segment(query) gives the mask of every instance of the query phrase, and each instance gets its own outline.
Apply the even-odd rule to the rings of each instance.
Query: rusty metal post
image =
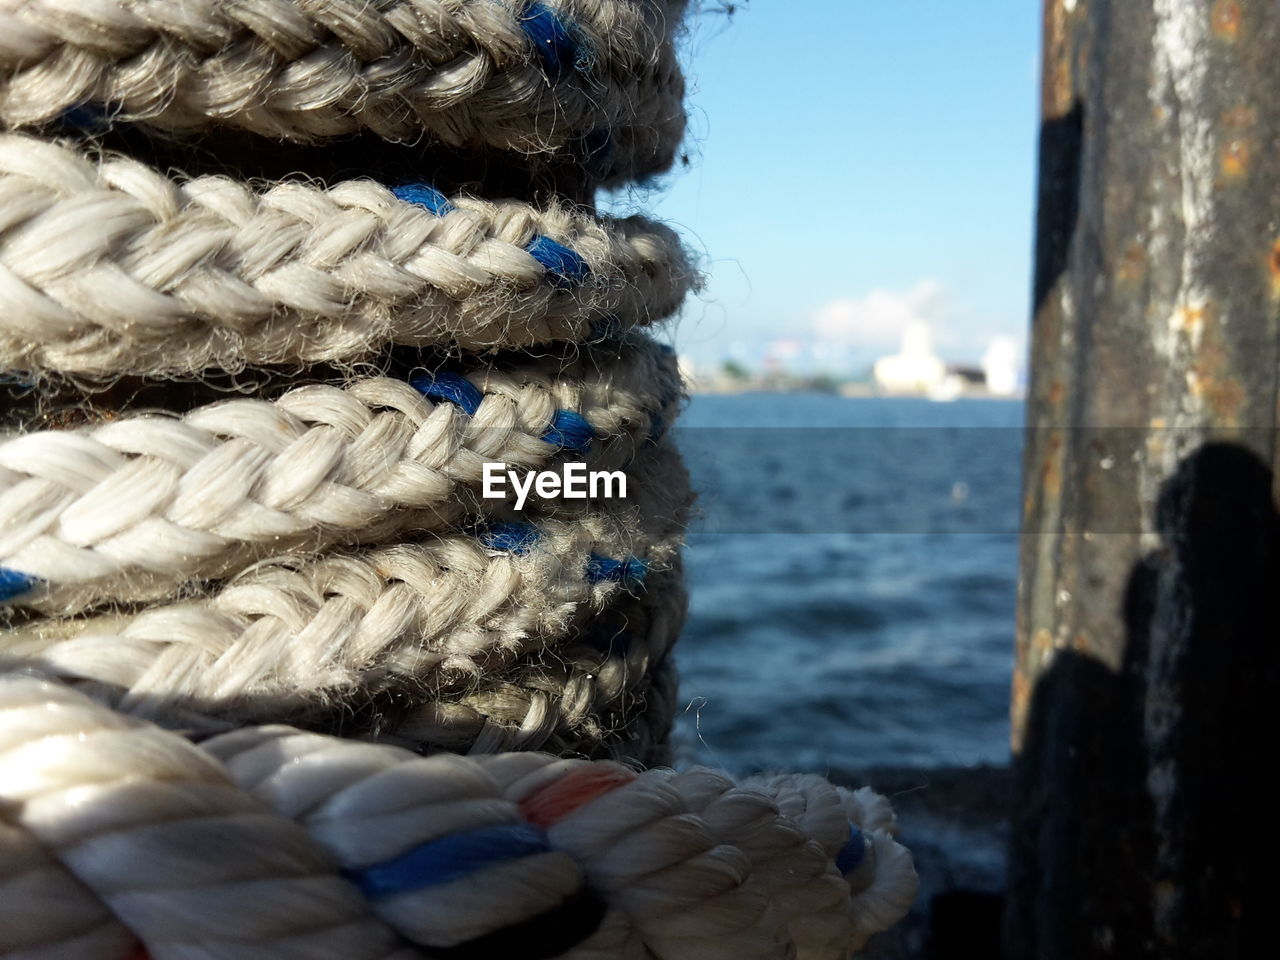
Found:
[[[1046,0],[1039,210],[1017,653],[1012,710],[1016,789],[1005,951],[1010,960],[1106,957],[1255,957],[1270,954],[1270,890],[1280,866],[1268,781],[1277,747],[1280,552],[1274,492],[1280,388],[1280,3],[1270,0]]]

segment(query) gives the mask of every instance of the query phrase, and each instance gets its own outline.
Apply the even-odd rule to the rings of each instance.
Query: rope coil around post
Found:
[[[132,159],[108,156],[98,164],[71,147],[14,134],[0,134],[0,368],[99,375],[194,373],[206,367],[363,360],[385,344],[457,346],[473,351],[587,338],[594,324],[642,325],[671,316],[695,280],[672,231],[641,219],[604,222],[568,206],[541,207],[460,197],[434,209],[368,180],[351,180],[325,189],[284,181],[260,191],[225,177],[199,177],[179,183]]]
[[[279,717],[309,709],[318,699],[335,705],[394,687],[419,702],[436,686],[484,675],[501,663],[533,649],[555,651],[572,628],[619,598],[644,593],[648,576],[674,565],[682,537],[689,479],[670,451],[660,449],[637,480],[642,493],[623,507],[585,509],[579,517],[548,517],[538,522],[508,521],[470,533],[426,536],[420,542],[327,553],[312,560],[290,557],[254,566],[203,598],[151,605],[137,613],[108,613],[64,619],[41,619],[11,629],[5,646],[64,674],[106,682],[128,691],[119,709],[185,706],[213,713],[255,711]],[[593,570],[593,558],[632,558],[632,576],[604,576]]]
[[[355,379],[342,386],[314,384],[291,389],[273,401],[246,398],[220,401],[175,418],[152,415],[126,416],[80,431],[43,430],[0,441],[0,512],[0,568],[10,579],[7,602],[68,615],[103,601],[163,600],[194,578],[225,577],[294,546],[311,550],[345,542],[379,543],[408,531],[444,530],[475,511],[486,461],[530,471],[570,457],[602,471],[623,468],[655,442],[662,425],[672,421],[682,393],[673,357],[643,340],[622,345],[607,368],[596,365],[604,356],[569,364],[549,359],[504,370],[486,366],[467,376],[444,372]]]
[[[675,356],[637,329],[670,318],[699,279],[676,235],[660,223],[597,217],[571,185],[618,184],[668,168],[684,132],[683,88],[674,47],[685,0],[253,0],[237,2],[2,0],[0,10],[0,385],[15,398],[0,434],[0,956],[111,960],[385,960],[490,958],[836,960],[903,916],[915,892],[915,874],[884,798],[801,774],[734,780],[709,770],[663,770],[677,699],[673,649],[686,612],[680,552],[693,492],[667,431],[684,398]],[[620,472],[628,494],[587,500],[482,496],[485,463],[523,471],[576,465]],[[345,149],[335,171],[366,150],[416,159],[412,178],[392,182],[377,159],[320,183],[315,151]],[[523,199],[497,199],[487,162],[508,169],[516,156],[532,185]],[[270,149],[286,169],[300,174],[251,180],[255,151]],[[447,182],[474,165],[476,187],[443,193],[432,181]]]
[[[13,129],[46,123],[74,110],[123,122],[141,122],[175,134],[220,125],[296,142],[325,140],[363,130],[388,140],[412,140],[424,135],[448,145],[489,147],[530,155],[575,152],[610,182],[652,175],[669,168],[685,128],[684,85],[672,46],[686,0],[539,0],[535,2],[404,0],[293,2],[286,0],[190,4],[167,0],[116,0],[73,9],[55,0],[0,5],[0,121]]]

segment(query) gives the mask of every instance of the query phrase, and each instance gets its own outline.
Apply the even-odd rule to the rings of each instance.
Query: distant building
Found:
[[[990,343],[982,359],[982,368],[985,374],[987,390],[992,394],[999,396],[1015,396],[1021,392],[1021,357],[1019,349],[1015,341],[1007,337],[996,337]]]
[[[900,353],[880,358],[874,365],[873,374],[876,383],[883,391],[893,394],[920,394],[939,389],[948,378],[947,367],[943,360],[933,353],[931,328],[925,323],[911,323],[905,329]]]
[[[959,380],[966,389],[975,389],[980,390],[984,388],[986,383],[986,377],[984,372],[981,368],[966,364],[953,363],[948,365],[948,372]]]

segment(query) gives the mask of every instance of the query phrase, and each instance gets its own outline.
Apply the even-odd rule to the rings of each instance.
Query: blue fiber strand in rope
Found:
[[[575,251],[544,236],[537,236],[525,247],[526,251],[545,267],[547,271],[556,278],[557,285],[563,287],[581,284],[590,276],[590,269],[585,260]]]
[[[67,108],[57,119],[60,123],[78,132],[93,134],[105,132],[112,126],[112,113],[107,104],[87,102]]]
[[[836,866],[842,876],[847,875],[857,869],[861,864],[865,856],[865,844],[862,833],[854,824],[850,823],[848,840],[836,857]]]
[[[38,582],[37,578],[31,576],[12,569],[0,567],[0,603],[6,602],[25,593],[34,587]]]
[[[587,451],[594,436],[594,428],[584,417],[572,411],[560,410],[555,413],[551,425],[542,436],[543,440],[564,449],[582,452]]]
[[[525,553],[541,539],[541,531],[532,524],[507,521],[499,521],[491,524],[479,534],[481,541],[487,548],[521,554]]]
[[[524,248],[554,277],[557,286],[569,286],[583,283],[591,272],[585,260],[575,251],[544,236],[538,235]],[[456,209],[443,193],[427,183],[410,183],[393,187],[392,192],[398,199],[418,206],[437,216],[443,216]]]
[[[647,574],[647,563],[640,558],[632,557],[621,560],[606,557],[593,553],[587,561],[586,576],[589,583],[614,582],[635,585],[642,585]]]
[[[578,48],[565,24],[555,13],[539,1],[529,5],[520,21],[521,29],[531,41],[537,51],[545,73],[552,79],[560,79],[569,64],[576,65],[579,58]]]
[[[362,869],[346,871],[346,876],[372,901],[407,891],[449,883],[490,865],[550,851],[551,847],[544,831],[530,824],[512,824],[479,829],[443,837],[426,843],[388,861]]]
[[[431,185],[423,183],[410,183],[394,187],[392,191],[397,198],[405,202],[417,205],[438,216],[443,216],[451,212],[455,209],[445,195]]]
[[[447,372],[417,374],[408,380],[412,387],[430,399],[453,403],[469,415],[475,415],[483,399],[483,395],[477,387],[461,375]]]

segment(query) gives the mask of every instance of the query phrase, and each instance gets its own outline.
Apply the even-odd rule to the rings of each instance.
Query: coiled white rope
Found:
[[[300,827],[272,814],[239,790],[215,761],[173,735],[126,719],[56,685],[10,676],[0,678],[0,766],[6,822],[32,837],[108,909],[112,917],[96,935],[118,940],[117,924],[142,938],[153,957],[298,957],[313,956],[390,957],[397,939]],[[46,912],[32,933],[55,942],[63,930],[57,904],[29,894],[4,909]],[[39,942],[20,946],[45,948],[51,956],[91,956],[60,946],[52,951]],[[9,884],[15,877],[8,857],[0,859]]]
[[[441,749],[478,755],[520,750],[542,750],[564,756],[614,759],[646,766],[669,762],[668,737],[677,708],[676,671],[669,655],[684,621],[686,598],[677,570],[655,575],[640,596],[624,597],[547,649],[529,652],[504,669],[494,669],[462,685],[442,688],[435,698],[419,702],[399,696],[403,709],[378,713],[376,727],[366,732],[380,740],[420,751]],[[350,722],[345,725],[356,736],[367,731]]]
[[[374,695],[358,691],[318,691],[308,697],[294,692],[287,701],[277,696],[209,703],[188,697],[132,695],[128,687],[110,682],[116,660],[110,645],[99,646],[96,660],[81,651],[65,670],[34,652],[30,657],[8,657],[0,647],[0,671],[33,666],[120,711],[203,737],[252,723],[285,721],[315,730],[399,745],[418,752],[447,751],[480,754],[517,750],[544,750],[564,755],[617,759],[646,766],[669,761],[668,737],[676,710],[676,672],[669,654],[684,623],[686,596],[678,568],[656,572],[636,595],[621,591],[605,610],[571,624],[564,635],[544,637],[545,644],[518,655],[505,652],[487,658],[483,673],[436,674],[419,684],[414,677]]]
[[[221,401],[175,418],[152,414],[125,416],[81,430],[44,430],[0,441],[0,568],[36,581],[9,602],[67,615],[104,600],[131,601],[164,598],[195,578],[225,577],[269,556],[356,541],[372,545],[406,532],[444,529],[493,504],[479,501],[485,462],[526,470],[545,467],[561,451],[600,471],[624,467],[673,420],[682,391],[673,356],[648,341],[636,339],[570,362],[550,358],[506,369],[482,366],[466,377],[447,370],[355,379],[341,387],[317,384],[290,389],[275,401],[245,398]]]
[[[806,776],[759,778],[736,786],[722,776],[530,754],[530,749],[651,764],[662,758],[676,700],[671,650],[685,613],[678,554],[691,499],[687,475],[663,434],[681,399],[674,359],[630,329],[671,315],[696,279],[673,233],[640,220],[609,222],[576,207],[445,197],[426,181],[246,184],[220,175],[178,179],[135,160],[24,132],[0,134],[0,371],[37,391],[30,413],[51,428],[0,439],[0,957],[112,960],[253,958],[839,958],[907,910],[916,879],[884,800]],[[587,183],[661,170],[677,148],[684,117],[671,37],[684,0],[22,0],[0,0],[0,122],[48,136],[90,114],[171,133],[200,130],[205,150],[221,128],[306,142],[346,135],[546,154],[549,163],[584,164]],[[154,396],[153,378],[323,362],[328,368],[262,371],[275,396],[197,405],[168,415],[58,409],[88,379],[128,397]],[[576,460],[627,473],[629,493],[621,502],[483,502],[474,489],[485,461],[526,469]],[[458,355],[547,344],[542,360]]]
[[[23,894],[1,900],[0,949],[64,957],[123,957],[128,938],[117,919],[142,940],[152,960],[174,958],[319,957],[508,956],[552,957],[826,957],[865,940],[881,911],[899,912],[914,893],[914,875],[886,807],[867,790],[853,794],[808,777],[733,784],[711,771],[637,773],[616,765],[513,753],[490,758],[420,757],[393,747],[354,743],[278,727],[248,729],[216,738],[200,750],[171,734],[120,716],[62,687],[29,676],[0,676],[0,797],[4,806],[0,890]],[[32,923],[34,908],[60,910],[63,896],[72,924]],[[220,856],[192,858],[183,852],[215,849]],[[20,923],[12,903],[26,906]]]
[[[686,2],[621,0],[243,0],[232,3],[166,0],[2,0],[0,9],[0,122],[13,127],[49,121],[70,109],[93,103],[122,120],[138,120],[174,132],[222,124],[277,138],[314,141],[366,129],[386,139],[405,140],[427,134],[447,144],[488,146],[528,153],[558,152],[585,138],[604,179],[640,177],[669,167],[684,128],[683,84],[671,41]]]
[[[639,218],[604,222],[572,208],[444,197],[425,185],[408,185],[397,194],[373,181],[353,180],[322,189],[296,182],[280,182],[261,192],[227,177],[205,176],[180,183],[132,159],[108,155],[99,165],[71,147],[12,134],[0,134],[0,368],[12,371],[56,371],[96,375],[192,373],[207,367],[365,359],[385,344],[458,346],[474,350],[587,338],[594,324],[646,324],[672,315],[695,280],[672,231]]]
[[[366,550],[332,551],[311,559],[293,556],[253,566],[206,597],[153,605],[136,614],[112,613],[34,622],[10,629],[5,647],[15,655],[39,659],[57,670],[117,685],[130,691],[123,705],[220,704],[234,710],[254,701],[277,717],[323,698],[366,696],[389,687],[425,689],[483,673],[506,658],[548,646],[620,593],[641,591],[649,574],[672,566],[681,541],[689,499],[687,476],[670,450],[657,449],[635,474],[636,496],[612,506],[592,506],[574,518],[566,502],[558,515],[537,521],[485,525],[475,534],[442,534]]]

